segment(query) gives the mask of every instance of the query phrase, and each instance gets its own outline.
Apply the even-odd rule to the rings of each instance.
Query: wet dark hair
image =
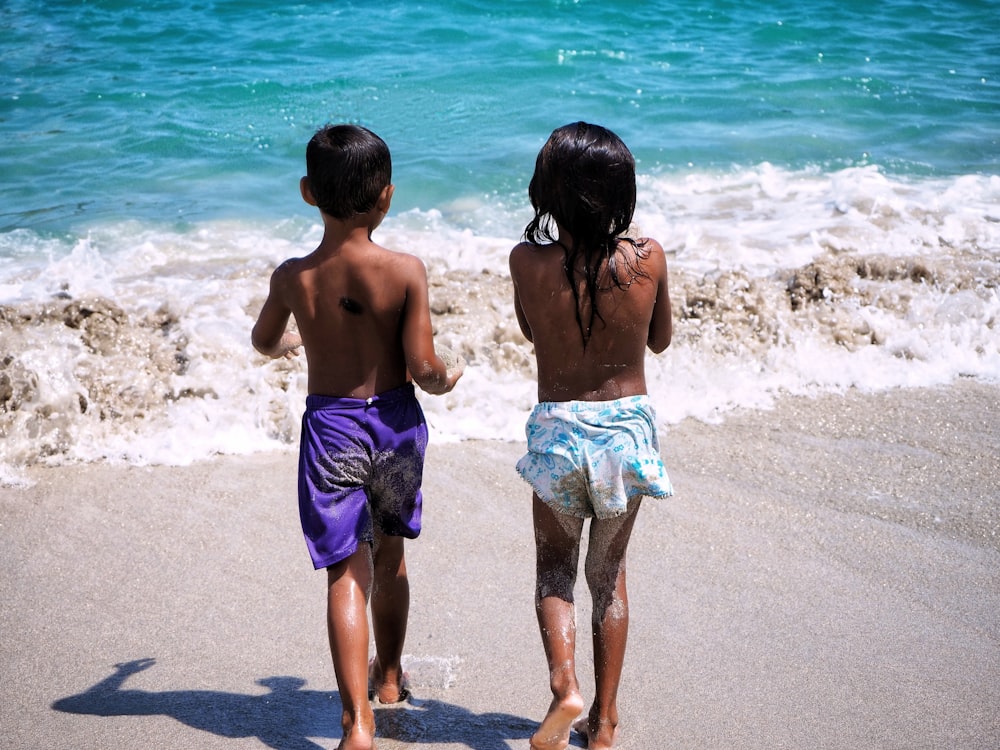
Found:
[[[307,176],[312,194],[318,206],[325,214],[343,220],[369,211],[374,208],[382,192],[391,182],[391,159],[388,147],[380,137],[362,126],[343,124],[324,127],[317,131],[307,145],[306,154]]]
[[[538,154],[528,193],[535,215],[525,228],[524,239],[536,244],[553,243],[561,244],[565,252],[565,271],[576,301],[576,318],[586,346],[595,320],[603,320],[597,305],[598,280],[606,266],[612,285],[624,290],[636,277],[646,277],[637,263],[643,258],[642,245],[626,235],[634,213],[636,200],[635,160],[629,150],[618,136],[606,128],[584,122],[577,122],[555,129]],[[581,303],[576,270],[581,264],[586,297],[591,303],[589,319],[585,326],[580,313]],[[636,251],[634,258],[625,258],[622,263],[615,262],[617,250],[621,242],[628,242]],[[572,246],[568,247],[555,236],[554,221],[563,226],[572,235]]]

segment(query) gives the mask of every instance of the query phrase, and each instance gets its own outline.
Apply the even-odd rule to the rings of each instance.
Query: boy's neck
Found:
[[[335,247],[351,242],[370,241],[372,233],[380,223],[382,216],[374,211],[344,219],[335,218],[321,211],[324,224],[324,235],[321,246]]]

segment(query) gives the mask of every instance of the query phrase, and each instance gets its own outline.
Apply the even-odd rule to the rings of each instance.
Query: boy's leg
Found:
[[[572,723],[584,708],[575,670],[575,645],[576,635],[574,598],[573,594],[579,555],[579,546],[584,520],[556,512],[534,494],[533,499],[533,514],[536,549],[536,612],[549,669],[550,685],[553,697],[546,716],[531,740],[531,747],[540,750],[567,748]]]
[[[371,685],[382,703],[394,703],[406,698],[405,676],[402,671],[401,660],[407,628],[410,592],[404,554],[404,538],[399,536],[386,536],[376,530],[375,545],[373,587],[371,600],[373,629],[376,651],[375,658],[370,671]]]
[[[641,500],[635,499],[629,503],[627,513],[613,519],[594,519],[591,523],[585,571],[593,602],[592,622],[596,689],[594,702],[586,722],[579,727],[588,736],[588,747],[599,749],[613,747],[618,727],[617,695],[625,654],[629,622],[629,615],[626,582],[626,551]]]
[[[372,579],[372,562],[371,545],[362,542],[354,554],[328,568],[328,594],[327,615],[330,646],[343,712],[342,716],[343,738],[339,746],[345,749],[372,748],[375,731],[374,715],[368,699],[367,685],[368,635],[367,605]]]

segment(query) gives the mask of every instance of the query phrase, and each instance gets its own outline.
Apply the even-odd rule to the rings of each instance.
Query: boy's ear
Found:
[[[311,191],[309,180],[307,176],[303,176],[300,180],[300,190],[303,200],[308,204],[316,207],[317,203]]]
[[[389,183],[383,190],[379,198],[377,205],[378,208],[383,214],[388,213],[394,191],[394,185]]]

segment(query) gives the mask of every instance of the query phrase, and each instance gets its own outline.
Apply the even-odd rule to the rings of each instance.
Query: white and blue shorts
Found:
[[[522,478],[530,484],[540,499],[558,511],[579,517],[611,518],[626,513],[630,499],[641,496],[666,497],[673,495],[673,489],[660,455],[655,424],[655,413],[647,395],[638,395],[609,401],[541,402],[533,409],[526,426],[528,453],[519,460],[516,467]]]

